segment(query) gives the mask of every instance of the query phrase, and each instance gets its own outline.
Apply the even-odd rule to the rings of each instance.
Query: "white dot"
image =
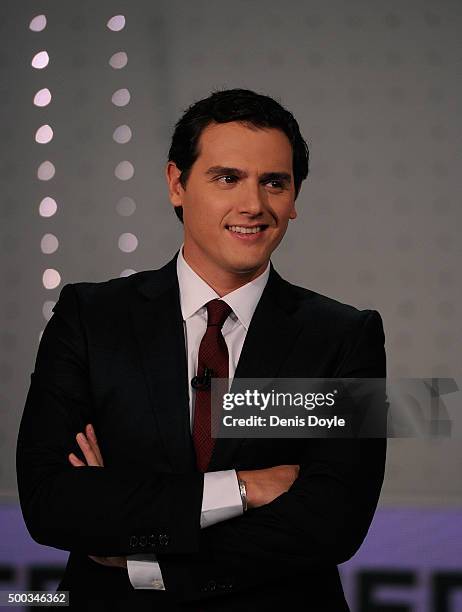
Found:
[[[120,277],[127,277],[135,273],[136,271],[133,269],[125,269],[120,273]]]
[[[40,126],[35,135],[35,140],[36,142],[41,144],[45,144],[51,141],[53,137],[53,131],[51,127],[47,124]]]
[[[114,141],[121,144],[124,144],[130,141],[132,137],[132,132],[129,126],[125,125],[121,125],[114,130],[113,137]]]
[[[127,253],[132,252],[137,248],[138,244],[138,240],[134,234],[130,233],[124,233],[119,237],[118,244],[120,250]]]
[[[39,208],[39,212],[40,216],[45,217],[50,217],[55,214],[57,210],[57,206],[56,202],[53,198],[46,196],[40,203]]]
[[[42,69],[46,67],[48,65],[49,61],[49,56],[47,52],[45,51],[39,51],[33,58],[31,63],[32,67],[36,68],[37,69]]]
[[[39,180],[46,181],[52,179],[55,174],[55,167],[52,162],[48,161],[43,161],[40,165],[37,172],[37,176]]]
[[[121,161],[116,167],[114,171],[115,176],[120,180],[128,180],[132,178],[134,174],[134,166],[128,161]]]
[[[49,89],[48,88],[44,88],[40,90],[35,94],[33,102],[35,106],[42,107],[46,106],[50,103],[51,99],[51,93]]]
[[[124,16],[122,15],[115,15],[108,20],[107,25],[108,28],[113,31],[118,31],[122,30],[125,26],[126,21]]]
[[[53,313],[52,312],[53,307],[55,306],[56,302],[52,301],[45,301],[42,308],[42,312],[45,319],[48,320],[50,319]]]
[[[46,289],[53,289],[57,287],[60,283],[61,279],[60,275],[58,271],[54,269],[46,269],[43,274],[42,280],[43,284]]]
[[[109,61],[110,66],[115,69],[119,69],[123,68],[127,65],[128,61],[128,57],[126,52],[122,51],[116,53],[112,55]]]
[[[117,203],[116,208],[119,215],[124,216],[129,216],[133,214],[136,210],[136,206],[135,202],[132,198],[124,196]]]
[[[123,88],[114,92],[112,96],[112,102],[115,106],[119,106],[120,107],[125,106],[129,103],[130,99],[130,93],[128,89],[124,88]]]
[[[41,14],[34,17],[31,21],[29,25],[29,29],[36,32],[40,32],[40,31],[44,30],[47,24],[47,20],[45,15]]]
[[[41,251],[46,254],[50,254],[55,252],[58,248],[59,242],[57,238],[54,234],[48,233],[42,237],[41,242]]]

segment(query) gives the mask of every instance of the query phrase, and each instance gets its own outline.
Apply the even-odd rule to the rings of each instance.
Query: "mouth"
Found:
[[[242,225],[226,225],[226,229],[232,233],[237,235],[237,237],[241,237],[254,236],[262,233],[268,228],[268,224],[261,224],[259,225],[248,226]]]
[[[226,229],[232,239],[237,240],[242,244],[253,244],[264,240],[265,232],[269,226],[265,224],[252,225],[254,226],[244,225],[226,225]]]

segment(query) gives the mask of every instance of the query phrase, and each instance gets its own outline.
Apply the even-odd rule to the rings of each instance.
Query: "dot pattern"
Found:
[[[53,267],[47,267],[42,274],[42,280],[43,288],[48,291],[57,289],[61,283],[61,273]],[[37,171],[37,180],[45,182],[53,182],[56,175],[56,167],[53,160],[47,159],[39,164]],[[41,253],[46,256],[51,256],[58,250],[59,240],[54,233],[47,232],[42,235],[40,242]],[[54,131],[50,123],[44,123],[36,129],[34,138],[37,145],[49,145],[54,139]],[[57,213],[57,204],[55,199],[46,194],[41,200],[39,206],[39,215],[44,219],[49,219]],[[49,87],[43,87],[34,94],[33,103],[37,112],[50,105],[52,98],[52,93]],[[34,56],[31,63],[32,68],[39,70],[47,69],[45,78],[49,79],[48,74],[49,70],[50,56],[47,50],[42,50]],[[29,27],[33,32],[43,32],[47,25],[47,15],[38,15],[31,20]],[[49,320],[52,315],[52,308],[56,302],[47,299],[43,304],[42,313],[45,319]]]
[[[118,239],[118,247],[121,252],[128,254],[134,253],[138,246],[138,237],[131,232],[123,232]],[[114,171],[115,177],[121,181],[127,181],[133,178],[135,171],[135,166],[130,160],[123,160],[116,164]],[[117,211],[121,217],[126,217],[131,216],[135,213],[136,207],[135,201],[130,196],[124,196],[118,200],[116,207]],[[114,143],[124,145],[132,140],[132,131],[129,125],[123,124],[115,128],[112,136]],[[111,97],[112,104],[118,107],[126,107],[129,103],[131,99],[131,94],[128,88],[122,88],[115,91]],[[115,70],[120,70],[126,67],[128,63],[128,55],[126,51],[119,51],[112,54],[108,62],[111,68]],[[119,15],[111,18],[108,22],[108,28],[118,32],[125,28],[126,22],[125,16]],[[135,271],[131,268],[126,268],[120,272],[119,276],[123,277],[131,275]]]

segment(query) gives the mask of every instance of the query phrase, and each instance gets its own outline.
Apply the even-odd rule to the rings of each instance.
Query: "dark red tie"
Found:
[[[202,378],[206,373],[206,369],[210,371],[213,378],[228,378],[228,365],[229,361],[228,350],[221,329],[232,308],[222,300],[214,299],[206,304],[208,316],[207,327],[199,348],[197,372],[197,377]],[[193,439],[196,452],[197,466],[200,472],[205,472],[209,463],[213,449],[214,441],[211,436],[211,390],[209,384],[208,388],[196,390],[193,427]]]

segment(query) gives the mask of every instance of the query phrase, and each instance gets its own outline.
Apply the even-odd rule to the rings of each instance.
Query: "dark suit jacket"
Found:
[[[101,283],[79,283],[65,286],[42,338],[21,423],[17,449],[17,473],[21,507],[29,533],[38,543],[70,551],[69,561],[60,588],[70,590],[75,609],[200,610],[272,610],[284,605],[290,609],[321,611],[348,610],[336,566],[353,556],[363,541],[373,517],[383,481],[386,439],[217,439],[209,470],[265,468],[281,464],[301,464],[300,474],[289,491],[267,505],[205,529],[199,529],[204,475],[197,471],[190,429],[187,368],[175,257],[163,268]],[[380,315],[372,310],[362,311],[284,281],[271,266],[270,276],[247,333],[235,377],[385,377],[384,337]],[[128,555],[143,552],[157,553],[167,592],[134,591],[124,569],[104,567],[89,559],[88,555]],[[73,468],[67,458],[70,451],[80,454],[74,437],[89,421],[94,424],[106,466]]]

